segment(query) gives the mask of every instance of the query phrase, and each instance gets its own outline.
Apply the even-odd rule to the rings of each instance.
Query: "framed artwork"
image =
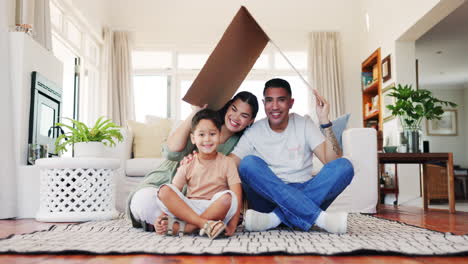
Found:
[[[389,55],[382,60],[382,74],[383,82],[385,82],[391,78],[391,56]]]
[[[392,115],[390,110],[385,106],[389,105],[394,105],[397,99],[388,95],[391,93],[391,87],[392,89],[395,85],[395,83],[393,83],[389,85],[382,90],[382,113],[383,121],[385,122],[393,119],[396,117]]]
[[[457,136],[457,110],[453,109],[454,110],[443,110],[445,111],[442,116],[441,120],[426,120],[427,135],[432,136]]]

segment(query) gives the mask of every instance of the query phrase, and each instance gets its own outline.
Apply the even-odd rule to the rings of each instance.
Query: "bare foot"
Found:
[[[156,220],[154,223],[155,232],[158,234],[162,235],[166,233],[167,231],[167,227],[168,223],[167,219],[167,215],[166,213],[162,213]]]
[[[154,223],[155,231],[157,234],[162,235],[166,234],[168,229],[168,225],[167,214],[163,213],[156,219]],[[198,228],[197,226],[188,223],[185,225],[184,232],[186,234],[195,232]],[[179,223],[175,222],[172,229],[173,230],[173,234],[177,234],[179,230]]]

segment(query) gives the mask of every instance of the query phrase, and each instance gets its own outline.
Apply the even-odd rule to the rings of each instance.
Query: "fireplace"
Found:
[[[43,76],[37,72],[32,72],[30,113],[29,132],[28,143],[31,143],[48,145],[49,155],[56,155],[55,147],[54,143],[56,138],[59,136],[59,132],[58,128],[55,128],[55,124],[59,122],[61,110],[62,92],[62,88],[56,84],[48,80]]]

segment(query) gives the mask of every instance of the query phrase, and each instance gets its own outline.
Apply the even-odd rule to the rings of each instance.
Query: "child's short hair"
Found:
[[[219,116],[218,112],[210,109],[203,109],[196,113],[192,119],[191,128],[191,132],[195,132],[194,131],[201,120],[208,120],[212,121],[218,130],[221,131],[222,121]]]

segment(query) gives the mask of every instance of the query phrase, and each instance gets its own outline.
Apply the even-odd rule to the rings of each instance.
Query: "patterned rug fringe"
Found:
[[[214,240],[194,235],[186,235],[182,238],[166,236],[162,236],[131,227],[130,221],[122,218],[110,221],[88,222],[79,224],[59,225],[53,226],[47,230],[19,235],[14,235],[4,239],[0,239],[0,253],[17,254],[81,254],[104,255],[141,254],[174,255],[184,254],[193,255],[270,255],[274,254],[295,255],[388,255],[431,256],[468,256],[468,235],[461,236],[434,231],[412,226],[398,222],[361,214],[350,214],[348,220],[348,233],[340,235],[327,233],[317,228],[307,232],[284,228],[261,232],[246,232],[240,226],[235,235]]]

